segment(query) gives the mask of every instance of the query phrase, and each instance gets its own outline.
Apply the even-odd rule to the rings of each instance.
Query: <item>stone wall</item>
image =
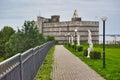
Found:
[[[99,41],[99,22],[95,21],[67,21],[63,22],[55,22],[47,23],[43,23],[43,35],[47,36],[48,35],[55,36],[55,39],[59,41],[60,43],[65,41],[65,38],[66,40],[68,39],[64,37],[66,36],[64,35],[68,33],[68,32],[72,35],[74,35],[74,29],[77,29],[78,30],[77,35],[78,33],[81,37],[80,38],[81,42],[87,43],[88,37],[88,31],[89,29],[92,33],[93,43],[98,43]]]

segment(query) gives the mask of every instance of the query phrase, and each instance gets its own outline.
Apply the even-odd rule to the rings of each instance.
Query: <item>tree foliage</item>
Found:
[[[3,57],[5,53],[5,44],[15,32],[16,31],[12,28],[8,26],[5,26],[0,32],[0,57]]]
[[[10,36],[14,34],[15,32],[15,31],[12,27],[6,26],[0,31],[0,38],[4,40],[3,41],[4,43],[9,40]]]
[[[41,44],[45,42],[45,40],[42,34],[40,33],[39,32],[37,28],[35,26],[35,22],[33,21],[25,21],[23,26],[22,27],[21,31],[19,28],[18,31],[13,35],[12,35],[8,42],[7,42],[5,46],[6,54],[6,58],[13,56],[14,54],[21,53],[28,49],[36,46]]]
[[[56,39],[52,36],[50,36],[48,35],[46,40],[48,41],[52,41]]]
[[[22,29],[18,29],[18,31],[16,32],[10,27],[7,26],[3,28],[0,32],[0,57],[8,58],[18,53],[22,53],[27,50],[38,45],[40,45],[47,41],[55,40],[53,39],[55,38],[51,36],[47,36],[47,39],[45,39],[42,33],[39,33],[39,31],[35,25],[35,22],[33,21],[25,21],[22,27]]]

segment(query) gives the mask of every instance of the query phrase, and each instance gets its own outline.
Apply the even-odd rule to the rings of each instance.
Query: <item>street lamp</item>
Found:
[[[76,44],[77,46],[77,38],[76,40],[77,34],[77,29],[73,30],[75,31],[75,51],[77,51]]]
[[[107,19],[107,17],[105,16],[101,18],[103,22],[103,67],[104,69],[106,65],[105,61],[106,63],[105,58],[105,22]]]
[[[68,35],[68,45],[69,43],[69,39],[70,33],[66,34]]]

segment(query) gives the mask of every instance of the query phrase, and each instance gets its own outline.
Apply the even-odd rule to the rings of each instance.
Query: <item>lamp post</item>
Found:
[[[68,45],[69,43],[69,39],[70,33],[66,34],[68,35]]]
[[[77,51],[76,45],[77,43],[77,38],[76,40],[77,34],[77,29],[73,30],[75,31],[75,51]]]
[[[105,57],[106,57],[105,54],[105,22],[107,19],[107,17],[105,16],[101,18],[103,22],[103,68],[107,67],[106,66],[106,64]]]

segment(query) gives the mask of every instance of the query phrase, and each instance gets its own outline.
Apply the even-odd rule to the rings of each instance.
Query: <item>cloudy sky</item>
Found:
[[[78,15],[80,17],[82,17],[82,20],[93,21],[97,20],[98,22],[99,20],[100,26],[99,24],[100,30],[100,35],[102,32],[102,24],[101,17],[103,16],[107,16],[108,18],[106,22],[106,33],[109,34],[120,34],[120,0],[0,0],[0,29],[4,28],[3,27],[8,25],[12,27],[16,30],[17,30],[18,26],[20,29],[25,20],[36,20],[39,15],[44,17],[48,17],[48,18],[52,15],[61,15],[60,20],[63,21],[71,20],[72,15],[74,10],[77,9]]]

